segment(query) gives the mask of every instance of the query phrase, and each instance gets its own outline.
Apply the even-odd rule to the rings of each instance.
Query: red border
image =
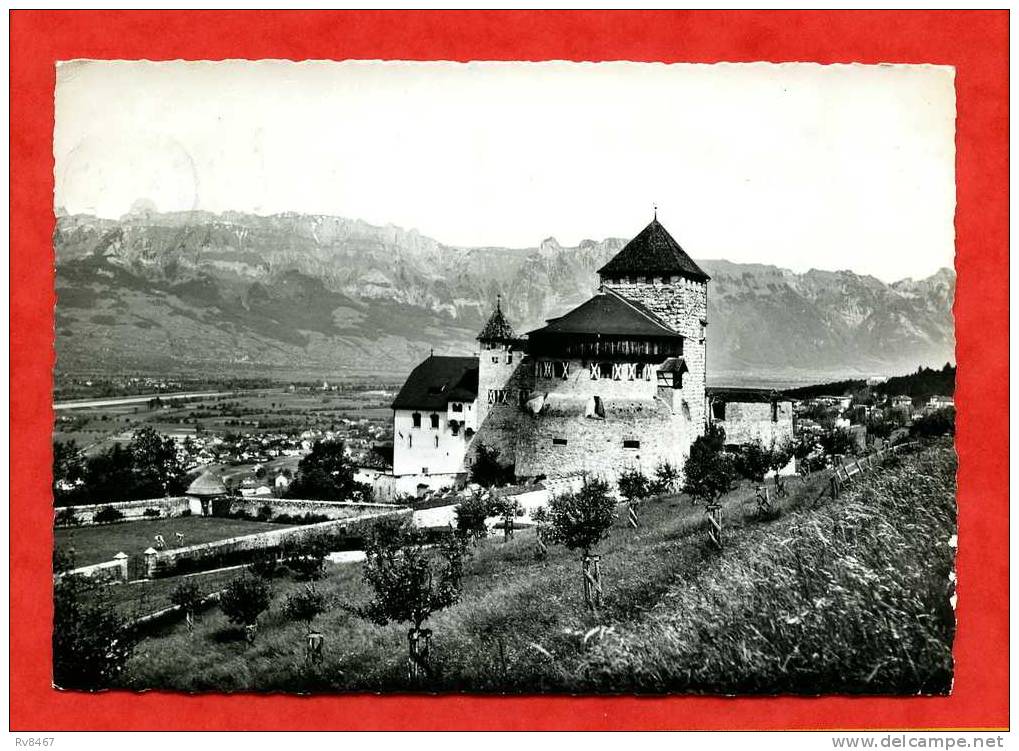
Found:
[[[11,646],[10,721],[12,729],[676,729],[1001,728],[1008,725],[1008,298],[1008,12],[531,12],[72,12],[14,11],[11,15]],[[899,62],[955,65],[958,103],[957,330],[960,477],[959,620],[956,688],[950,698],[622,698],[368,697],[199,696],[113,693],[94,696],[56,692],[50,688],[49,476],[52,350],[47,343],[53,330],[52,211],[52,138],[54,61],[80,57],[133,59],[320,58],[568,60]]]

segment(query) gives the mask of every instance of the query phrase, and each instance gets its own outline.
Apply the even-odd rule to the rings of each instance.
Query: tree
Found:
[[[945,435],[954,435],[955,429],[955,407],[946,407],[929,413],[916,419],[910,429],[910,436],[928,438]]]
[[[692,445],[684,470],[684,491],[697,501],[701,501],[709,508],[714,507],[722,496],[731,490],[736,477],[736,469],[732,456],[724,450],[724,431],[720,426],[709,425],[705,433],[697,438]]]
[[[311,632],[314,618],[326,612],[328,608],[328,603],[325,597],[314,584],[307,584],[303,589],[290,595],[285,602],[283,610],[285,615],[290,619],[304,622],[307,632]]]
[[[601,603],[600,559],[591,552],[601,540],[605,538],[615,519],[615,503],[609,492],[608,483],[597,479],[588,479],[578,492],[565,494],[552,499],[549,506],[549,519],[553,540],[564,545],[571,550],[582,551],[582,561],[585,601],[592,610],[597,610]]]
[[[181,493],[187,486],[187,469],[174,440],[168,436],[160,436],[154,429],[147,427],[135,431],[128,446],[132,462],[132,473],[134,477],[133,497],[153,497],[159,495],[175,495]]]
[[[764,477],[770,466],[770,453],[759,439],[741,446],[734,459],[736,469],[739,474],[750,481],[759,483],[764,481]]]
[[[617,477],[617,485],[620,495],[627,500],[629,504],[634,504],[648,497],[651,492],[651,482],[638,468],[634,467],[625,470]]]
[[[66,442],[55,442],[53,446],[53,483],[52,488],[56,506],[73,505],[77,503],[82,494],[81,487],[84,481],[85,467],[85,458],[74,440]]]
[[[655,470],[655,475],[654,479],[651,483],[650,494],[662,494],[675,492],[680,475],[676,467],[667,461],[658,465]]]
[[[780,441],[773,441],[768,451],[767,462],[767,469],[774,473],[776,487],[776,491],[781,495],[786,495],[784,481],[780,473],[787,466],[794,456],[794,445],[791,439],[787,439]]]
[[[470,481],[484,487],[498,486],[512,483],[514,479],[514,467],[510,465],[503,465],[499,460],[499,451],[495,448],[480,444],[470,468]]]
[[[855,448],[855,444],[849,431],[844,428],[833,428],[821,434],[820,439],[821,446],[826,457],[828,457],[829,462],[833,462],[836,457],[852,453]]]
[[[194,618],[204,600],[204,594],[193,576],[180,581],[169,597],[171,604],[180,607],[185,614],[185,618],[189,634],[193,633]]]
[[[471,542],[475,542],[487,536],[488,530],[486,523],[487,518],[494,514],[493,504],[487,491],[474,491],[455,508],[455,530],[458,535]]]
[[[102,586],[84,576],[62,576],[54,585],[54,618],[53,635],[54,683],[61,688],[95,690],[110,686],[132,653],[136,639],[127,631],[127,625],[110,602]]]
[[[292,498],[337,501],[346,500],[362,486],[354,480],[354,468],[346,454],[344,442],[339,441],[317,441],[309,453],[300,460],[296,476],[287,489],[286,496]]]
[[[426,550],[424,537],[403,518],[388,517],[378,520],[370,529],[365,546],[366,558],[363,567],[363,579],[373,592],[372,599],[366,604],[350,608],[354,613],[371,622],[383,626],[391,623],[409,623],[412,627],[408,633],[410,669],[412,678],[430,675],[429,655],[431,631],[421,627],[433,613],[451,606],[460,600],[463,564],[467,551],[467,541],[458,535],[447,536],[436,550]]]
[[[230,581],[220,598],[220,607],[230,622],[244,626],[249,643],[254,641],[258,618],[269,606],[272,595],[269,587],[263,579],[245,573]]]
[[[630,524],[635,530],[638,526],[637,504],[650,496],[652,483],[638,468],[634,467],[623,471],[617,479],[617,485],[620,495],[628,502],[628,516]]]

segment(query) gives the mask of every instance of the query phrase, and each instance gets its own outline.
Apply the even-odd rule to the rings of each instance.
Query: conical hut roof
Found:
[[[203,473],[193,481],[185,492],[186,495],[202,497],[222,496],[227,494],[227,490],[223,481],[219,474],[210,470]]]

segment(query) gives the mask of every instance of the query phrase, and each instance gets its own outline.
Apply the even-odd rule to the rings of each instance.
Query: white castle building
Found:
[[[478,337],[479,357],[429,357],[414,369],[394,402],[394,477],[405,493],[423,486],[436,488],[453,484],[465,471],[481,444],[498,450],[500,462],[514,465],[516,477],[558,477],[583,472],[613,478],[625,467],[636,466],[649,473],[665,461],[681,469],[694,439],[704,432],[707,418],[706,351],[708,277],[655,218],[599,271],[600,291],[585,303],[519,338],[498,305]]]

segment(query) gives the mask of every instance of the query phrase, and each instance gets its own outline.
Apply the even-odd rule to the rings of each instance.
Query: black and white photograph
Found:
[[[957,539],[955,421],[955,72],[951,66],[765,63],[66,60],[57,65],[53,140],[56,280],[53,454],[53,686],[70,691],[494,694],[945,695],[952,693]]]

